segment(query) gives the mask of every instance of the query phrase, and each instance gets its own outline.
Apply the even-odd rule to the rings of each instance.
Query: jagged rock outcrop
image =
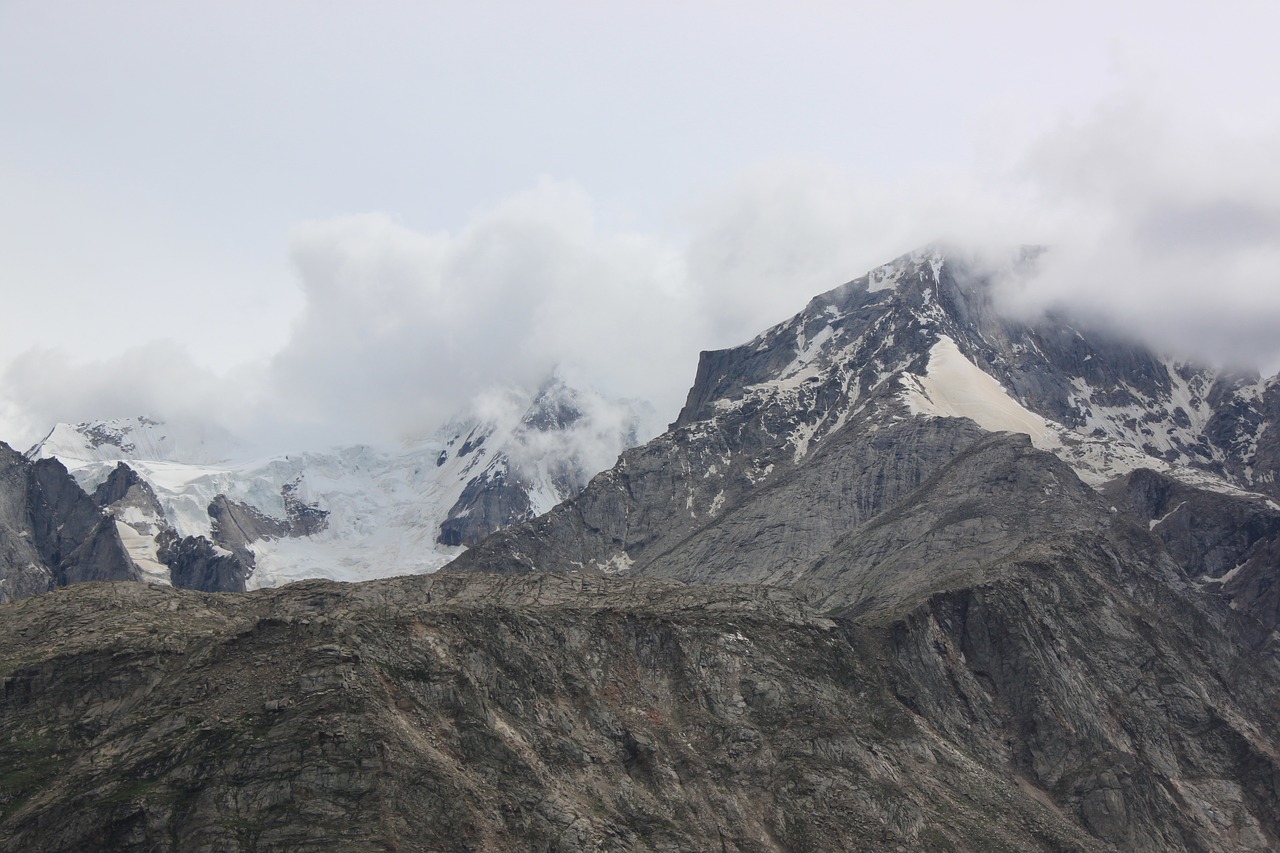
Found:
[[[29,506],[33,540],[45,564],[52,568],[55,582],[58,586],[96,580],[137,580],[138,574],[128,559],[113,521],[103,515],[96,503],[79,487],[58,460],[41,460],[29,466]]]
[[[213,525],[210,536],[180,536],[171,531],[157,539],[157,558],[170,567],[170,581],[176,587],[213,592],[243,592],[256,564],[256,555],[251,546],[264,540],[311,535],[325,529],[328,513],[297,499],[295,483],[292,489],[287,485],[282,492],[287,514],[285,519],[272,518],[246,503],[234,501],[220,494],[206,508]]]
[[[0,602],[44,592],[59,586],[93,580],[135,580],[141,577],[127,555],[114,523],[78,485],[58,460],[43,460],[33,463],[0,442]]]
[[[1156,472],[1140,469],[1108,485],[1103,493],[1153,533],[1189,580],[1221,595],[1233,608],[1258,620],[1263,633],[1280,629],[1280,586],[1276,583],[1280,561],[1280,510],[1275,503],[1256,496],[1235,495],[1193,488]]]
[[[299,495],[300,478],[283,485],[281,491],[287,525],[287,535],[294,537],[312,536],[325,530],[328,526],[329,512],[314,504],[305,502]]]
[[[288,483],[280,490],[286,517],[282,519],[269,516],[248,503],[232,500],[222,493],[215,496],[205,510],[210,523],[209,535],[182,535],[173,527],[149,483],[122,460],[96,488],[92,499],[127,531],[134,532],[126,544],[130,559],[144,574],[146,580],[210,592],[243,591],[256,566],[256,556],[252,546],[265,540],[313,535],[326,529],[328,512],[304,502],[298,495],[298,482]]]
[[[469,481],[441,524],[438,541],[445,546],[473,545],[494,531],[518,522],[527,520],[535,516],[525,483],[504,464],[489,469],[477,477]]]
[[[95,489],[92,496],[95,502],[103,509],[129,501],[138,496],[139,491],[151,499],[145,503],[153,505],[158,511],[159,507],[155,500],[154,493],[146,483],[130,466],[123,462],[119,462],[106,478]]]
[[[169,568],[170,582],[174,587],[211,592],[245,592],[245,581],[253,568],[238,555],[217,546],[204,537],[189,536],[181,538],[169,531],[158,538],[157,558]]]
[[[288,521],[273,518],[247,504],[230,500],[224,495],[218,495],[209,505],[208,514],[212,521],[212,541],[239,557],[248,565],[252,566],[253,556],[247,545],[253,542],[265,538],[275,538],[290,535],[291,527]]]

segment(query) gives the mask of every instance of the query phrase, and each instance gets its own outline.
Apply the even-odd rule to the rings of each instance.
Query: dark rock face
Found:
[[[33,538],[28,499],[30,486],[29,463],[5,444],[0,443],[0,602],[21,598],[47,591],[55,586],[52,569],[43,563]]]
[[[59,586],[93,580],[137,580],[138,574],[125,553],[113,521],[103,515],[97,505],[75,482],[60,461],[49,459],[33,463],[29,469],[31,518],[35,543],[45,563],[53,569],[55,582]]]
[[[137,580],[140,576],[127,555],[114,524],[56,460],[43,460],[33,463],[0,442],[0,602],[44,592],[59,586],[93,580]]]
[[[1258,649],[1243,641],[1240,626],[1209,598],[1175,591],[1160,571],[1143,570],[1141,560],[1124,546],[1077,537],[1025,554],[1001,571],[1001,578],[935,595],[889,628],[899,697],[958,743],[986,756],[987,766],[1006,766],[1040,790],[1098,840],[1125,850],[1266,850],[1276,845],[1276,761],[1272,746],[1277,659],[1274,638]],[[1269,728],[1260,740],[1254,726]]]
[[[170,568],[170,579],[173,587],[211,592],[245,592],[245,581],[252,570],[252,563],[247,564],[240,555],[220,549],[203,536],[179,537],[171,532],[160,536],[157,552],[158,559]]]
[[[438,540],[442,544],[452,546],[475,544],[493,531],[531,518],[533,513],[526,485],[517,476],[513,477],[505,465],[490,470],[468,482],[446,518],[442,523]]]
[[[1224,494],[1191,487],[1155,472],[1139,470],[1108,485],[1105,494],[1153,533],[1189,580],[1219,594],[1237,610],[1258,620],[1263,633],[1280,629],[1280,589],[1274,585],[1280,560],[1280,509],[1262,498]]]
[[[209,504],[208,513],[212,521],[212,540],[202,536],[179,537],[174,533],[165,536],[156,552],[160,560],[170,567],[171,581],[175,587],[212,592],[243,592],[257,561],[249,545],[262,539],[305,536],[322,531],[327,525],[328,512],[302,502],[296,495],[296,485],[286,485],[282,493],[286,510],[286,519],[272,518],[246,503],[230,500],[226,495],[219,495]]]
[[[156,537],[156,560],[169,567],[169,581],[177,587],[212,592],[244,591],[257,562],[251,544],[269,538],[310,535],[326,529],[328,513],[298,498],[296,484],[288,484],[282,489],[286,519],[273,518],[245,503],[231,500],[225,495],[218,495],[206,508],[212,523],[211,537],[179,535],[165,519],[163,510],[149,485],[125,463],[121,461],[95,492],[94,501],[113,516],[134,508],[151,521],[128,521],[140,534]]]
[[[208,505],[208,513],[212,521],[212,541],[202,536],[179,537],[175,534],[164,537],[157,550],[157,557],[170,568],[171,583],[176,587],[213,592],[244,592],[245,584],[255,565],[255,557],[249,546],[253,541],[289,535],[289,522],[265,515],[247,504],[230,500],[224,495],[219,495]]]
[[[100,507],[105,508],[128,499],[130,495],[130,490],[140,486],[150,492],[150,488],[134,470],[124,462],[119,462],[105,480],[96,488],[92,497]]]
[[[298,495],[298,482],[294,482],[283,485],[281,493],[285,508],[287,524],[287,535],[294,537],[302,537],[316,534],[327,528],[329,512],[314,505],[305,503]]]
[[[212,531],[213,542],[241,557],[243,562],[251,566],[253,562],[253,555],[248,549],[248,545],[257,540],[267,538],[277,538],[289,535],[291,526],[288,522],[268,516],[247,504],[230,500],[224,495],[219,495],[209,504],[208,513],[213,522]]]

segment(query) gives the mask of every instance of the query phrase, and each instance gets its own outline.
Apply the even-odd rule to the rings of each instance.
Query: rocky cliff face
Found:
[[[83,492],[61,464],[53,459],[33,463],[0,442],[0,602],[44,592],[67,584],[98,580],[140,579],[140,574],[127,555],[113,520],[101,512],[95,502]]]
[[[115,520],[118,531],[124,531],[124,544],[129,559],[146,581],[211,592],[244,592],[257,560],[252,545],[263,540],[311,535],[324,529],[327,513],[304,503],[296,497],[296,482],[282,488],[286,518],[272,518],[248,503],[234,501],[219,493],[209,504],[205,512],[211,523],[208,535],[181,535],[171,522],[150,484],[122,460],[96,488],[91,499],[108,517]],[[55,459],[42,459],[36,466],[62,464]]]
[[[1255,618],[1266,632],[1280,629],[1280,585],[1276,585],[1280,554],[1280,510],[1274,502],[1257,496],[1227,494],[1192,488],[1171,478],[1146,470],[1139,470],[1108,485],[1104,493],[1118,506],[1124,508],[1156,537],[1187,578],[1204,589],[1219,594],[1234,609]]]

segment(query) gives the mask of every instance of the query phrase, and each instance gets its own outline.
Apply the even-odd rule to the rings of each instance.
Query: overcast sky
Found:
[[[672,419],[692,379],[698,350],[737,344],[800,309],[809,297],[937,237],[975,246],[1052,243],[1057,260],[1014,302],[1025,311],[1059,300],[1112,317],[1164,347],[1280,367],[1280,61],[1273,44],[1280,14],[1262,3],[1069,3],[937,2],[756,3],[132,2],[0,1],[0,439],[25,447],[56,421],[136,414],[208,418],[232,430],[266,435],[278,445],[380,440],[427,430],[494,383],[532,384],[559,363],[611,394],[643,397]]]

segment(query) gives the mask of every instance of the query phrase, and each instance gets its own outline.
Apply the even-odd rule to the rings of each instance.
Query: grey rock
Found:
[[[633,451],[550,514],[491,536],[453,562],[445,572],[612,574],[707,584],[747,582],[786,587],[819,612],[853,623],[864,660],[880,660],[887,690],[919,720],[987,768],[1006,767],[1022,791],[1054,809],[1100,844],[1127,849],[1268,849],[1277,839],[1275,766],[1270,738],[1276,711],[1264,698],[1277,690],[1275,510],[1247,488],[1273,494],[1266,472],[1272,383],[1181,364],[1107,332],[1059,316],[1031,326],[997,314],[987,274],[940,254],[923,253],[818,297],[798,316],[736,349],[704,354],[685,408],[668,433]],[[967,419],[912,417],[899,392],[927,369],[930,348],[944,335],[1024,407],[1081,433],[1064,435],[1059,455],[1035,449],[1024,435],[989,434]],[[1151,459],[1218,480],[1218,493],[1141,470],[1099,491],[1084,484],[1074,468],[1089,441],[1122,442]],[[748,692],[768,708],[790,687],[759,681]],[[904,809],[901,826],[930,814]],[[754,740],[745,735],[733,749],[750,753]],[[1187,515],[1164,518],[1181,501]],[[878,287],[891,274],[897,287]]]
[[[296,538],[308,536],[321,532],[327,528],[329,512],[315,505],[304,502],[298,495],[299,482],[295,481],[284,485],[281,491],[285,509],[287,524],[287,535]]]
[[[212,592],[244,592],[246,587],[245,582],[252,570],[252,565],[235,553],[220,548],[203,536],[180,537],[171,531],[167,531],[158,537],[157,558],[170,568],[170,582],[174,587]]]
[[[1280,565],[1280,512],[1273,503],[1258,497],[1228,494],[1193,488],[1156,472],[1140,469],[1108,485],[1103,494],[1134,517],[1135,521],[1152,532],[1187,578],[1209,592],[1216,592],[1236,610],[1257,619],[1263,636],[1280,628],[1280,589],[1275,586],[1276,567]]]
[[[137,580],[140,576],[127,555],[113,520],[78,486],[59,461],[46,459],[33,463],[0,442],[0,601],[13,600],[69,584],[98,580]]]
[[[280,538],[290,534],[291,526],[288,521],[273,518],[247,504],[230,500],[224,495],[218,495],[209,505],[207,510],[212,523],[212,542],[232,552],[246,567],[253,567],[254,557],[248,546],[252,542],[267,538]]]

